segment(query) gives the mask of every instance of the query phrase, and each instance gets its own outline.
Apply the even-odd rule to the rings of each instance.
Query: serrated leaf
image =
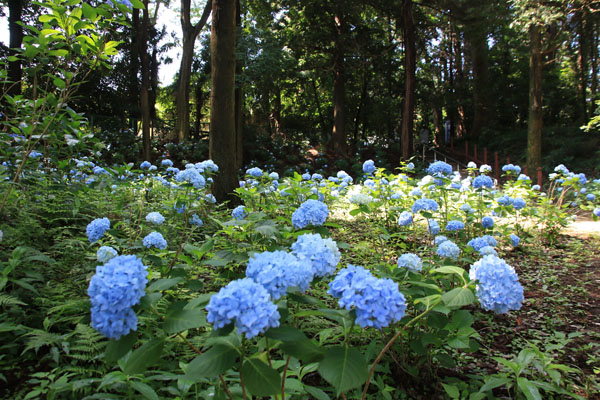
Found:
[[[536,386],[530,381],[520,376],[517,380],[517,384],[520,389],[528,400],[542,400],[541,394]]]
[[[442,295],[442,300],[446,306],[451,307],[460,307],[472,304],[475,299],[473,292],[468,288],[458,287]]]
[[[441,266],[443,267],[436,268],[431,271],[433,273],[451,274],[455,274],[461,276],[465,273],[465,270],[462,268],[454,266]]]
[[[337,346],[326,349],[323,360],[319,364],[318,373],[336,389],[336,395],[359,386],[365,382],[368,376],[367,365],[366,361],[362,353],[355,349],[342,346]]]
[[[142,395],[145,399],[152,400],[159,400],[159,398],[153,388],[146,384],[141,382],[135,381],[131,381],[130,383],[132,387]]]
[[[261,360],[255,358],[253,359],[247,359],[244,363],[241,370],[244,378],[244,382],[247,389],[251,394],[258,396],[267,396],[279,394],[281,389],[281,376],[276,370],[270,367]]]
[[[484,385],[480,388],[479,392],[485,392],[493,389],[507,384],[508,383],[512,382],[512,379],[505,377],[491,377],[485,381]]]
[[[168,334],[174,334],[189,329],[202,327],[207,325],[206,316],[204,310],[200,308],[194,308],[192,309],[176,309],[169,312],[163,324],[164,331]]]
[[[177,277],[175,278],[165,278],[154,281],[150,284],[146,290],[146,293],[150,293],[165,290],[170,288],[176,285],[180,282],[184,280],[182,277]]]
[[[121,358],[131,350],[137,338],[137,332],[132,332],[127,335],[122,337],[117,340],[110,340],[106,348],[104,356],[106,363],[113,363]]]
[[[306,385],[304,385],[304,389],[308,394],[312,396],[317,400],[330,400],[330,398],[325,392],[318,388],[312,386]]]
[[[238,352],[233,348],[223,345],[215,345],[210,349],[192,360],[186,369],[185,379],[195,383],[199,381],[203,378],[208,378],[216,376],[225,372],[229,369],[236,363]]]

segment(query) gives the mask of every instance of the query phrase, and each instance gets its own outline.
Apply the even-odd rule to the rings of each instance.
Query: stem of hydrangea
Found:
[[[283,372],[282,377],[281,396],[281,400],[285,400],[285,381],[288,368],[290,360],[290,356],[288,354],[285,366]]]
[[[388,342],[380,352],[370,368],[367,380],[364,387],[362,395],[361,400],[365,400],[372,376],[376,367],[384,355],[405,330],[426,315],[441,302],[441,298],[435,302],[427,307],[425,311],[415,317],[411,320],[398,331]]]
[[[247,398],[244,380],[243,377],[242,367],[243,361],[243,357],[241,357],[240,360],[239,374],[240,376],[240,384],[242,389],[243,399],[246,400],[247,400]]]

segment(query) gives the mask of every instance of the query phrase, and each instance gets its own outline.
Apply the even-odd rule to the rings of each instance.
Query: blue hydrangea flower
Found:
[[[367,174],[372,174],[376,169],[375,165],[373,160],[366,160],[363,164],[363,172]]]
[[[307,181],[311,179],[311,176],[309,172],[307,172],[301,175],[301,176],[303,180],[307,180]]]
[[[502,171],[508,173],[506,174],[511,174],[519,175],[521,171],[521,170],[520,166],[511,164],[507,164],[502,167]]]
[[[595,200],[596,196],[594,194],[590,193],[586,195],[586,199],[593,202]]]
[[[422,210],[425,211],[437,211],[438,209],[438,205],[436,201],[435,203],[435,200],[424,198],[420,198],[422,199],[418,199],[413,203],[412,210],[413,213],[417,213]]]
[[[101,218],[95,219],[87,225],[86,229],[86,233],[89,241],[93,243],[102,238],[104,234],[110,227],[110,219],[106,218]]]
[[[464,229],[464,224],[462,221],[456,220],[452,220],[448,222],[446,228],[447,231],[458,231]]]
[[[38,158],[42,156],[43,154],[37,151],[33,150],[32,150],[29,155],[29,158]]]
[[[520,241],[520,237],[514,234],[511,234],[510,236],[511,242],[513,247],[517,247],[519,245]]]
[[[372,179],[368,179],[364,181],[364,186],[372,190],[374,190],[376,188],[376,184]]]
[[[523,292],[523,288],[519,282],[518,277],[513,268],[503,260],[493,255],[487,255],[472,265],[469,272],[470,279],[478,281],[476,293],[482,307],[486,310],[490,310],[500,314],[506,313],[510,310],[519,310],[524,299]]]
[[[587,179],[584,173],[581,173],[577,175],[579,182],[579,184],[584,185],[587,183]]]
[[[165,221],[165,218],[158,212],[150,212],[146,217],[146,221],[150,222],[154,224],[160,225],[161,224]]]
[[[313,225],[318,226],[323,224],[328,217],[329,211],[326,204],[317,200],[309,199],[302,203],[300,207],[293,212],[292,217],[292,222],[295,228],[301,229],[309,225]]]
[[[513,199],[508,196],[504,195],[497,199],[498,204],[505,206],[512,206],[513,202]]]
[[[177,173],[174,179],[178,182],[187,182],[192,184],[195,188],[199,189],[203,188],[206,184],[206,180],[195,167],[189,168],[188,169],[186,165],[186,169]]]
[[[405,313],[406,306],[404,297],[398,288],[398,284],[389,279],[378,279],[362,267],[349,264],[347,268],[341,270],[331,283],[329,293],[338,299],[339,306],[348,310],[355,309],[356,315],[356,323],[363,328],[370,327],[381,329],[393,322],[401,320]]]
[[[567,167],[562,164],[560,164],[554,168],[554,171],[558,173],[567,174],[570,172],[567,168]]]
[[[497,252],[494,247],[488,245],[481,248],[478,251],[481,256],[492,255],[498,256]]]
[[[143,169],[148,169],[152,164],[148,161],[144,161],[140,164],[140,168]]]
[[[432,219],[428,219],[428,232],[433,236],[437,235],[439,233],[440,229],[440,227],[436,220]]]
[[[151,165],[148,169],[148,171],[156,171],[157,169],[157,167],[153,165]]]
[[[315,181],[319,181],[323,179],[323,176],[321,174],[315,173],[313,175],[312,173],[311,179]]]
[[[92,172],[97,175],[107,175],[109,174],[107,170],[99,166],[95,166],[94,168],[93,166]]]
[[[409,162],[406,166],[406,169],[410,170],[414,170],[415,166],[413,162]]]
[[[531,178],[529,176],[522,174],[520,174],[517,179],[517,181],[531,181]]]
[[[540,191],[541,189],[540,185],[536,185],[538,184],[534,185],[531,188],[531,189],[536,191]]]
[[[485,228],[492,228],[494,225],[494,220],[492,217],[488,216],[482,218],[482,226]]]
[[[206,160],[199,163],[199,167],[203,170],[209,171],[212,172],[217,172],[219,171],[219,167],[218,166],[214,161],[209,159],[210,160]]]
[[[112,257],[104,266],[97,266],[95,275],[91,279],[88,289],[91,305],[92,327],[108,338],[116,339],[136,329],[137,323],[137,318],[131,307],[137,304],[144,295],[147,282],[147,267],[143,265],[141,259],[134,255]]]
[[[479,170],[481,174],[486,174],[492,171],[492,167],[486,164],[482,164],[484,165],[481,165]]]
[[[401,255],[398,259],[397,263],[398,267],[405,267],[411,271],[416,272],[421,271],[423,267],[422,261],[419,256],[413,253],[406,253]]]
[[[161,161],[161,165],[165,167],[171,167],[173,166],[173,162],[169,159],[164,159]]]
[[[107,262],[118,255],[118,252],[113,248],[109,246],[102,246],[98,249],[97,254],[97,260],[103,264]]]
[[[270,299],[269,292],[261,285],[249,278],[245,278],[231,282],[210,298],[207,308],[207,321],[213,325],[215,329],[222,328],[230,323],[234,322],[240,334],[244,334],[249,340],[272,327],[278,327],[280,315],[275,304]]]
[[[279,174],[276,172],[272,172],[269,174],[269,178],[273,180],[278,180],[279,178]]]
[[[254,254],[249,260],[246,271],[247,276],[263,286],[270,294],[275,301],[285,294],[289,287],[297,287],[302,291],[306,291],[314,277],[312,267],[309,263],[302,262],[293,254],[280,250],[272,252],[267,251]]]
[[[180,172],[181,171],[177,168],[173,167],[168,167],[166,170],[167,172],[175,175],[176,174]]]
[[[202,226],[203,225],[203,221],[199,218],[197,214],[193,214],[190,221],[188,222],[192,225],[198,226]]]
[[[492,180],[489,176],[485,175],[480,175],[476,177],[475,178],[472,183],[473,188],[477,189],[484,188],[492,188],[494,184]]]
[[[475,211],[469,204],[465,203],[460,208],[460,210],[468,214],[471,214],[475,212]]]
[[[440,243],[436,251],[436,252],[440,257],[444,257],[448,258],[457,259],[460,253],[460,248],[456,244],[449,240],[447,240]]]
[[[526,204],[525,200],[519,197],[514,199],[513,198],[512,203],[513,207],[517,210],[523,209],[526,205]]]
[[[413,214],[407,211],[403,211],[400,215],[398,219],[398,224],[401,226],[405,226],[410,225],[413,221]]]
[[[600,217],[600,207],[598,207],[593,210],[593,214],[598,217]]]
[[[449,240],[446,236],[442,235],[436,235],[434,239],[434,244],[437,245],[438,245],[445,241]]]
[[[494,247],[498,244],[495,238],[489,235],[483,235],[485,236],[475,238],[470,240],[467,244],[471,248],[476,251],[480,251],[480,249],[486,246],[490,246]]]
[[[438,161],[431,163],[427,169],[427,173],[430,175],[437,176],[447,176],[451,174],[452,174],[452,167],[448,164],[442,161]]]
[[[148,248],[154,247],[162,250],[166,248],[167,247],[167,243],[161,233],[154,231],[156,232],[152,232],[143,238],[143,245]]]
[[[245,206],[240,205],[240,206],[235,207],[232,211],[231,216],[236,220],[241,220],[245,218],[248,214],[246,211]]]
[[[341,256],[336,243],[330,238],[323,239],[320,234],[303,234],[298,237],[296,241],[291,247],[292,253],[297,257],[300,262],[306,262],[311,264],[313,273],[315,277],[321,277],[331,275],[335,272],[336,267],[340,260]]]
[[[421,197],[423,193],[422,194],[422,190],[418,188],[413,188],[409,194],[409,195],[417,197]]]

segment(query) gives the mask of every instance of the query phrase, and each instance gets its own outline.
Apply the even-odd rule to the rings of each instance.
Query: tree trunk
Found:
[[[591,82],[590,86],[591,94],[590,108],[589,113],[592,114],[594,113],[596,107],[595,103],[596,99],[598,84],[598,74],[599,70],[598,65],[598,33],[595,28],[591,30],[590,41],[590,57],[592,74],[591,77]]]
[[[129,83],[128,81],[129,89],[128,98],[131,105],[129,118],[131,118],[130,125],[134,125],[135,120],[140,117],[139,108],[139,99],[140,99],[138,74],[139,70],[140,53],[139,50],[139,34],[140,24],[139,20],[140,12],[140,8],[132,8],[132,26],[131,45],[129,53],[130,57],[129,72]],[[137,129],[135,133],[137,134]]]
[[[577,66],[577,71],[579,75],[578,83],[579,101],[580,106],[579,117],[579,123],[583,124],[587,122],[587,76],[589,69],[588,70],[587,53],[587,43],[586,20],[586,15],[585,11],[580,11],[576,29],[578,41],[577,56],[576,62]]]
[[[276,85],[274,89],[275,94],[275,98],[272,107],[269,118],[272,126],[271,132],[273,132],[273,136],[278,137],[282,136],[281,125],[281,89]]]
[[[529,173],[533,176],[541,164],[542,124],[543,119],[542,108],[542,50],[540,29],[539,25],[532,24],[529,29],[530,51],[530,63],[529,67],[530,73],[529,96],[528,136],[527,155],[527,165]]]
[[[17,22],[21,22],[23,5],[23,0],[8,0],[9,16],[9,32],[10,36],[9,41],[9,55],[16,55],[17,51],[16,50],[21,48],[23,37],[23,29]],[[15,61],[10,61],[8,69],[8,80],[13,83],[9,85],[7,93],[12,96],[21,94],[22,68],[20,59]]]
[[[235,99],[235,155],[236,153],[235,164],[236,170],[243,168],[243,121],[244,103],[243,96],[242,79],[236,79],[236,84],[234,93]],[[236,0],[236,37],[240,37],[241,33],[241,10],[240,1]],[[243,59],[241,60],[236,59],[235,73],[236,77],[241,77],[243,70]]]
[[[334,80],[333,98],[334,108],[334,124],[332,132],[331,144],[331,148],[335,156],[339,158],[346,156],[346,142],[345,119],[345,82],[344,59],[345,48],[344,37],[344,19],[341,10],[341,5],[338,1],[338,11],[335,16],[335,24],[336,28],[333,66]]]
[[[401,138],[401,155],[404,160],[408,160],[411,156],[413,152],[413,133],[414,117],[416,77],[415,79],[416,63],[415,31],[412,14],[412,0],[403,0],[402,5],[403,32],[405,47],[405,57],[404,61],[405,79],[405,85],[402,117]]]
[[[195,26],[191,22],[191,0],[181,0],[181,10],[180,19],[182,28],[183,38],[182,54],[175,96],[176,110],[175,135],[178,142],[189,138],[189,95],[191,76],[191,71],[194,53],[194,47],[196,38],[206,23],[210,14],[212,5],[211,0],[207,0],[203,13],[199,21]]]
[[[486,31],[479,27],[475,27],[464,31],[471,48],[472,67],[473,75],[473,99],[474,109],[473,122],[471,127],[470,136],[477,139],[488,124],[488,104],[489,100],[488,85],[488,52]]]
[[[202,109],[204,101],[204,92],[202,88],[202,82],[197,82],[195,89],[195,102],[196,114],[194,134],[195,134],[194,140],[200,140],[201,136],[201,124],[203,115],[202,114]]]
[[[143,154],[144,160],[151,161],[150,130],[150,100],[149,96],[150,82],[150,62],[147,48],[149,24],[150,20],[148,10],[148,0],[143,0],[144,5],[141,26],[138,32],[139,36],[138,45],[138,50],[140,55],[141,65],[141,75],[140,104],[142,124],[142,132]]]
[[[211,40],[210,44],[211,58],[211,97],[210,130],[209,153],[210,157],[220,168],[219,172],[215,177],[213,193],[219,202],[226,201],[236,202],[237,198],[232,193],[238,185],[237,170],[235,164],[236,157],[235,106],[235,46],[236,26],[235,22],[236,10],[236,0],[212,0],[212,7]]]

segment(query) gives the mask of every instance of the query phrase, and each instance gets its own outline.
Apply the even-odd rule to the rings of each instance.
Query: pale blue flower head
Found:
[[[292,222],[295,228],[301,229],[309,225],[313,225],[318,226],[323,224],[327,218],[329,213],[329,210],[326,204],[317,200],[309,199],[302,203],[292,214]]]
[[[437,235],[439,233],[440,229],[440,227],[436,220],[435,220],[431,218],[429,219],[428,220],[428,232],[433,236]]]
[[[494,225],[494,221],[493,217],[489,216],[487,216],[482,218],[482,226],[485,228],[492,228]]]
[[[190,221],[188,222],[192,225],[198,226],[202,226],[203,224],[203,223],[202,219],[199,218],[197,214],[193,214]]]
[[[484,164],[480,166],[479,170],[481,174],[486,174],[492,171],[492,167],[486,164]]]
[[[263,175],[263,171],[259,168],[258,167],[254,167],[249,169],[246,171],[246,174],[257,178],[262,176]]]
[[[475,177],[472,183],[473,188],[477,189],[486,188],[492,188],[494,184],[492,180],[489,176],[485,175],[480,175],[476,177]]]
[[[476,293],[482,307],[486,310],[490,310],[500,314],[506,313],[510,310],[519,310],[524,299],[523,292],[523,288],[519,282],[518,277],[513,268],[503,260],[493,255],[487,255],[472,265],[469,273],[470,279],[478,281]]]
[[[86,228],[86,233],[90,242],[93,243],[102,238],[104,234],[110,227],[110,220],[107,218],[98,218],[89,223]]]
[[[171,167],[173,166],[173,162],[169,159],[163,159],[161,162],[161,166],[167,167]]]
[[[191,183],[194,187],[198,189],[203,188],[206,184],[206,180],[195,167],[187,168],[186,165],[186,169],[177,173],[174,179],[178,182],[186,182]]]
[[[367,174],[372,174],[376,169],[375,165],[373,160],[366,160],[363,164],[363,172]]]
[[[118,252],[113,248],[109,246],[102,246],[98,249],[97,254],[97,260],[103,264],[107,262],[118,255]]]
[[[494,247],[488,245],[481,248],[478,251],[481,256],[492,255],[498,256],[497,252]]]
[[[451,231],[458,231],[464,229],[464,224],[462,221],[456,220],[452,220],[447,223],[446,230]]]
[[[598,207],[593,210],[593,215],[598,216],[596,217],[600,217],[600,207]]]
[[[148,248],[154,247],[162,250],[166,248],[167,247],[167,243],[161,233],[155,231],[150,233],[144,237],[143,241],[143,245]]]
[[[406,253],[401,255],[398,259],[397,263],[398,267],[405,267],[411,271],[416,272],[421,271],[423,267],[422,261],[419,256],[413,253]]]
[[[296,241],[291,247],[292,252],[298,259],[301,263],[308,263],[312,266],[312,270],[315,277],[321,277],[333,274],[340,260],[341,256],[336,243],[330,238],[323,239],[320,234],[303,234],[298,237]]]
[[[517,247],[519,245],[520,241],[520,237],[514,234],[511,234],[510,236],[511,242],[513,247]]]
[[[269,178],[271,178],[273,180],[278,180],[279,178],[279,174],[276,172],[272,172],[269,174]]]
[[[427,173],[433,176],[448,176],[452,174],[452,168],[450,165],[443,161],[436,161],[432,163],[431,163],[427,169]]]
[[[216,330],[234,322],[240,334],[244,334],[248,340],[273,327],[278,327],[280,315],[275,304],[271,300],[268,291],[261,285],[248,278],[232,281],[218,292],[212,296],[207,307],[207,321],[213,325]]]
[[[489,235],[483,235],[485,236],[475,238],[470,240],[467,244],[470,247],[474,249],[472,250],[478,251],[482,248],[486,246],[490,246],[494,247],[498,244],[495,238]]]
[[[144,161],[140,164],[140,168],[143,169],[148,169],[152,164],[148,161]]]
[[[151,212],[146,216],[145,220],[149,222],[157,225],[161,225],[165,220],[165,218],[158,212]]]
[[[285,294],[288,288],[292,287],[296,287],[302,291],[307,291],[314,276],[311,263],[301,262],[296,256],[291,253],[277,250],[273,252],[266,251],[261,253],[254,254],[249,260],[246,271],[247,276],[263,286],[270,294],[275,301]]]
[[[446,240],[439,244],[438,248],[437,248],[436,252],[440,257],[444,257],[453,259],[457,259],[460,253],[460,248],[456,244],[449,240]]]
[[[241,220],[245,218],[248,214],[245,208],[246,207],[241,205],[236,207],[232,210],[231,217],[236,220]]]
[[[475,212],[475,211],[467,202],[460,207],[460,210],[468,214],[471,214]]]
[[[526,205],[526,204],[525,200],[519,197],[513,199],[512,202],[513,207],[517,210],[523,209]]]
[[[406,226],[411,224],[413,221],[413,214],[407,211],[403,211],[400,215],[398,219],[398,225],[402,226]]]
[[[420,198],[422,199],[418,199],[413,203],[412,210],[413,213],[416,213],[420,211],[437,211],[439,206],[435,200],[424,198]]]

